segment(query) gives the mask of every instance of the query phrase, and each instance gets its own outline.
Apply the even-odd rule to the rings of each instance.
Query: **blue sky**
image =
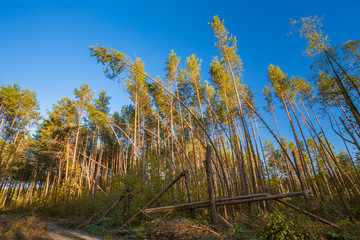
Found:
[[[279,65],[284,72],[293,75],[305,77],[309,75],[310,60],[302,55],[306,42],[297,36],[287,34],[291,29],[289,19],[315,15],[324,16],[324,30],[334,44],[352,40],[360,39],[359,18],[360,1],[307,1],[179,1],[14,1],[1,1],[0,8],[0,43],[1,47],[0,64],[0,85],[17,83],[36,92],[40,103],[43,116],[51,106],[63,97],[73,97],[73,90],[87,82],[97,94],[102,88],[112,97],[111,104],[112,111],[121,109],[122,105],[130,103],[127,93],[115,83],[105,78],[102,72],[102,68],[89,54],[88,46],[99,44],[119,50],[134,58],[139,57],[145,61],[145,69],[151,76],[163,75],[164,63],[172,48],[184,60],[193,53],[202,59],[202,70],[203,80],[208,78],[209,64],[213,56],[217,55],[212,34],[208,24],[216,14],[225,21],[225,25],[229,31],[237,37],[239,53],[243,61],[245,70],[243,81],[250,86],[257,95],[256,100],[261,104],[263,99],[261,92],[266,82],[266,70],[269,64]]]

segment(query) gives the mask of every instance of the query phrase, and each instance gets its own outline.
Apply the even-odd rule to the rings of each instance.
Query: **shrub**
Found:
[[[293,223],[285,218],[285,216],[279,213],[275,214],[270,214],[264,217],[268,221],[268,223],[264,230],[259,234],[259,239],[268,240],[283,240],[287,239],[291,240],[300,239],[297,235],[295,231],[293,229]]]

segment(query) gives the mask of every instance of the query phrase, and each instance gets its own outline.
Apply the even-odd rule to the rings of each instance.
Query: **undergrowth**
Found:
[[[236,207],[234,212],[228,212],[227,222],[232,223],[232,227],[220,220],[221,226],[214,228],[210,224],[209,214],[206,209],[196,210],[191,214],[187,212],[174,212],[168,215],[164,214],[139,217],[131,226],[136,231],[128,235],[132,238],[143,239],[233,239],[237,240],[246,239],[273,240],[277,239],[284,240],[318,239],[323,240],[352,240],[360,239],[360,222],[352,222],[338,209],[330,205],[313,203],[302,206],[302,202],[289,201],[294,204],[333,222],[339,225],[339,230],[314,220],[305,215],[283,206],[270,203],[267,209],[253,204],[249,208],[245,206]],[[98,213],[92,222],[81,228],[92,234],[102,236],[106,239],[117,239],[108,233],[113,229],[117,229],[124,224],[125,219],[128,219],[142,207],[141,201],[136,201],[129,195],[113,210],[109,216],[98,222],[99,218],[109,207],[119,195],[112,193],[109,197],[100,195],[95,202],[92,196],[86,197],[73,198],[69,205],[68,216],[63,216],[64,203],[60,201],[56,204],[42,204],[34,203],[27,205],[12,205],[9,211],[26,213],[27,216],[35,213],[43,217],[50,218],[66,217],[70,223],[66,226],[75,228]],[[19,230],[19,224],[2,225],[2,231],[14,237],[23,235],[30,230]],[[157,205],[166,205],[167,202],[158,201]],[[224,215],[223,208],[219,208],[220,212]],[[26,226],[25,222],[21,222],[20,226]],[[131,204],[127,204],[128,200]]]
[[[47,224],[41,222],[38,217],[32,216],[28,216],[19,214],[15,214],[9,215],[2,214],[0,217],[0,239],[3,240],[44,240],[51,239],[47,234]]]

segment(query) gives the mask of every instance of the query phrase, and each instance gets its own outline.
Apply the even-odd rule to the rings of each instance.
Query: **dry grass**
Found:
[[[189,219],[181,218],[183,219],[170,220],[164,221],[160,219],[156,219],[150,222],[145,225],[143,233],[145,238],[152,239],[166,240],[169,239],[173,240],[176,239],[182,240],[191,239],[223,239],[220,235],[206,226]]]
[[[17,240],[40,240],[51,239],[47,234],[47,224],[41,222],[38,218],[33,216],[13,215],[0,215],[0,240],[8,240],[12,239]]]

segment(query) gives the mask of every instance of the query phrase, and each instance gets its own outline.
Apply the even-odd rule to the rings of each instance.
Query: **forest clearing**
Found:
[[[145,63],[138,57],[134,59],[120,51],[100,45],[89,47],[91,59],[98,62],[97,68],[103,67],[104,77],[119,84],[128,92],[131,104],[122,106],[120,111],[110,112],[111,97],[103,90],[96,94],[87,83],[73,90],[73,99],[69,96],[61,99],[48,110],[46,117],[40,116],[36,90],[25,88],[16,83],[0,86],[0,239],[360,239],[360,82],[360,39],[333,44],[323,30],[322,18],[314,16],[291,20],[292,32],[303,41],[306,56],[311,60],[311,77],[289,75],[281,70],[281,66],[269,64],[265,83],[262,90],[266,105],[257,104],[254,93],[243,79],[243,63],[238,50],[236,37],[227,30],[222,19],[215,15],[209,25],[215,39],[216,55],[208,66],[210,79],[202,77],[202,60],[193,53],[183,61],[172,49],[163,65],[165,77],[153,76],[147,73]]]

